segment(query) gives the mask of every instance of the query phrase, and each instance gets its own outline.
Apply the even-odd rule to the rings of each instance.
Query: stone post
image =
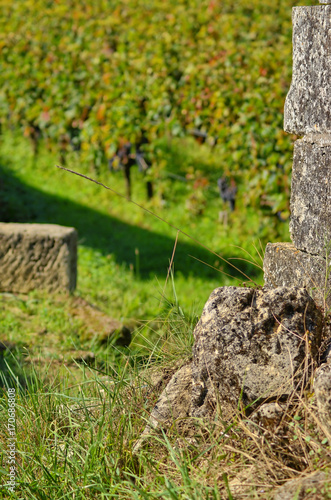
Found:
[[[73,228],[50,224],[0,223],[0,292],[25,293],[37,289],[44,289],[50,292],[67,291],[72,291],[76,288],[77,270],[77,231]]]
[[[290,231],[292,243],[269,243],[266,249],[264,261],[265,284],[271,286],[304,286],[319,305],[325,308],[331,308],[331,5],[327,5],[331,0],[320,0],[326,5],[294,7],[292,15],[293,29],[293,71],[291,87],[286,98],[284,113],[284,130],[302,137],[294,144],[293,166],[290,204],[291,208]]]

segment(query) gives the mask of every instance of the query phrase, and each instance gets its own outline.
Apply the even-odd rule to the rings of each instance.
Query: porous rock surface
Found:
[[[77,268],[77,231],[73,228],[50,224],[0,223],[0,291],[19,293],[25,293],[35,289],[45,289],[49,291],[72,291],[76,288]]]
[[[306,288],[308,292],[319,306],[323,308],[327,308],[331,307],[331,273],[327,276],[329,264],[324,257],[317,256],[298,250],[293,244],[289,243],[280,242],[278,243],[268,243],[266,247],[264,259],[264,277],[265,285],[273,287],[282,286],[296,286]]]
[[[262,404],[250,417],[251,421],[256,423],[263,428],[275,430],[280,423],[282,419],[286,412],[286,405],[279,404],[277,401]]]
[[[190,414],[191,393],[192,383],[192,378],[191,363],[180,368],[172,377],[166,387],[161,394],[151,413],[148,423],[141,436],[135,444],[133,449],[134,453],[137,453],[148,436],[154,431],[161,428],[167,428],[178,420],[187,418]]]
[[[292,12],[293,30],[293,69],[291,87],[286,99],[284,111],[284,131],[300,135],[304,135],[312,132],[317,133],[331,132],[331,66],[329,62],[331,54],[330,33],[330,27],[331,5],[321,5],[317,6],[306,6],[294,7]]]
[[[294,147],[293,165],[291,191],[291,211],[290,228],[291,238],[296,248],[326,258],[326,244],[331,243],[331,134],[310,134],[295,142]],[[330,45],[331,43],[331,30],[330,32]]]
[[[288,481],[283,485],[277,489],[274,496],[274,500],[291,500],[295,499],[299,500],[310,499],[315,500],[329,497],[325,496],[330,492],[330,482],[331,480],[330,473],[326,471],[318,471],[308,476],[299,478]]]
[[[317,404],[320,418],[322,423],[326,428],[329,433],[331,439],[331,362],[329,363],[325,363],[319,367],[315,374],[314,383],[314,387]]]
[[[240,398],[244,406],[254,402],[260,398],[287,396],[295,390],[296,385],[300,384],[305,362],[307,366],[311,357],[315,355],[321,342],[322,328],[322,314],[305,289],[294,287],[263,288],[259,290],[249,288],[223,287],[213,291],[203,310],[202,315],[194,331],[195,343],[193,349],[192,376],[192,415],[198,417],[206,416],[213,412],[217,402],[227,402],[236,407]]]

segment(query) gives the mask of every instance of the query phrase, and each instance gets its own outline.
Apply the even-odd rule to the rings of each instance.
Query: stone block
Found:
[[[72,291],[76,288],[77,266],[77,231],[72,228],[49,224],[34,224],[0,223],[0,291],[18,293],[25,293],[35,289],[45,289],[52,292],[57,291]]]
[[[180,424],[180,420],[187,419],[190,415],[191,390],[192,386],[192,376],[191,365],[189,364],[182,367],[174,374],[159,398],[151,413],[148,423],[139,439],[134,445],[133,452],[136,453],[139,451],[147,437],[151,435],[153,430],[166,429],[175,424]]]
[[[273,287],[284,286],[296,286],[305,288],[318,305],[323,308],[331,308],[331,275],[327,276],[328,271],[326,260],[321,257],[308,254],[299,250],[292,243],[268,243],[265,251],[264,262],[264,275],[265,285]],[[328,265],[330,269],[331,264],[329,261]]]
[[[290,228],[291,238],[296,248],[325,258],[325,245],[331,241],[331,134],[320,135],[316,134],[311,134],[295,142],[294,149],[291,194],[291,213]]]
[[[284,130],[288,132],[303,135],[313,132],[322,133],[331,132],[331,66],[330,62],[331,52],[331,29],[330,25],[331,11],[331,5],[321,5],[317,6],[306,6],[294,7],[292,12],[293,30],[293,69],[291,86],[285,102],[284,115]]]
[[[263,288],[258,290],[252,288],[222,287],[213,291],[203,310],[201,317],[194,331],[195,342],[193,349],[192,376],[192,416],[197,417],[209,416],[220,402],[221,407],[228,403],[235,409],[240,401],[245,406],[254,404],[260,399],[274,398],[287,396],[302,386],[303,371],[308,378],[311,358],[316,356],[321,342],[323,316],[305,289],[293,287],[278,287],[274,289]]]

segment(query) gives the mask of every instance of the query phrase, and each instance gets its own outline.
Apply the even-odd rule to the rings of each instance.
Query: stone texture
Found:
[[[286,406],[280,404],[276,401],[273,402],[262,404],[250,417],[251,420],[256,423],[263,428],[267,429],[271,429],[275,431],[285,414],[286,410]]]
[[[133,452],[137,453],[146,439],[154,431],[161,428],[164,429],[168,427],[177,420],[188,418],[190,412],[192,376],[191,364],[182,367],[173,375],[166,387],[163,391],[152,411],[147,425],[138,441],[134,444]]]
[[[302,135],[312,132],[322,133],[331,132],[331,66],[330,62],[331,52],[331,30],[330,25],[331,5],[320,5],[318,6],[306,6],[294,7],[292,12],[293,32],[293,69],[291,86],[285,102],[284,115],[284,130],[291,133]]]
[[[324,498],[328,498],[328,493],[330,493],[331,485],[331,479],[329,471],[318,471],[313,474],[289,481],[276,490],[274,497],[274,500],[309,500],[307,499],[316,500]]]
[[[291,239],[297,248],[315,255],[325,256],[325,245],[331,243],[331,134],[318,135],[311,134],[295,142],[294,149],[291,194],[291,214],[290,227]]]
[[[265,288],[258,290],[248,288],[222,287],[213,291],[203,310],[202,315],[194,331],[195,341],[193,349],[192,376],[192,415],[197,417],[210,415],[219,400],[221,406],[226,402],[236,408],[240,397],[244,406],[254,402],[260,398],[277,397],[290,394],[301,381],[304,360],[308,363],[311,355],[307,353],[306,331],[310,342],[311,354],[315,355],[320,344],[322,331],[322,314],[305,289],[293,287],[289,288],[283,287],[272,289]]]
[[[47,224],[34,224],[0,223],[0,291],[19,293],[25,293],[35,289],[45,289],[52,292],[60,290],[71,291],[75,289],[77,272],[77,231],[73,228]]]
[[[308,292],[320,307],[325,308],[331,308],[331,274],[326,282],[327,267],[326,260],[321,257],[312,255],[298,250],[292,243],[268,243],[265,251],[264,262],[264,277],[265,285],[273,287],[284,286],[296,286],[306,288]]]
[[[324,363],[316,372],[314,382],[314,387],[319,413],[320,418],[323,425],[326,429],[331,437],[331,363]]]

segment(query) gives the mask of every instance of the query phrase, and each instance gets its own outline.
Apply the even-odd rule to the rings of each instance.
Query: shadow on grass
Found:
[[[21,354],[22,346],[15,345],[5,346],[4,343],[0,342],[0,388],[6,390],[9,388],[20,388],[20,390],[25,390],[28,384],[31,380],[31,378],[25,371],[23,367],[22,352]]]
[[[49,223],[75,227],[78,231],[80,244],[99,250],[104,255],[113,254],[119,264],[135,264],[135,248],[139,249],[140,279],[147,279],[156,274],[161,277],[165,276],[173,250],[175,238],[152,232],[136,226],[125,223],[111,216],[103,214],[85,206],[62,197],[47,194],[23,183],[8,169],[0,165],[0,220],[4,222]],[[193,274],[209,279],[215,279],[216,271],[198,262],[190,256],[194,257],[212,265],[217,258],[206,250],[196,245],[181,241],[184,237],[180,236],[180,240],[177,246],[175,261],[175,270],[186,276]],[[239,268],[253,279],[260,273],[250,264],[242,262]],[[243,279],[241,275],[225,263],[223,271]],[[232,248],[231,257],[235,256]],[[222,255],[225,259],[230,256]]]

